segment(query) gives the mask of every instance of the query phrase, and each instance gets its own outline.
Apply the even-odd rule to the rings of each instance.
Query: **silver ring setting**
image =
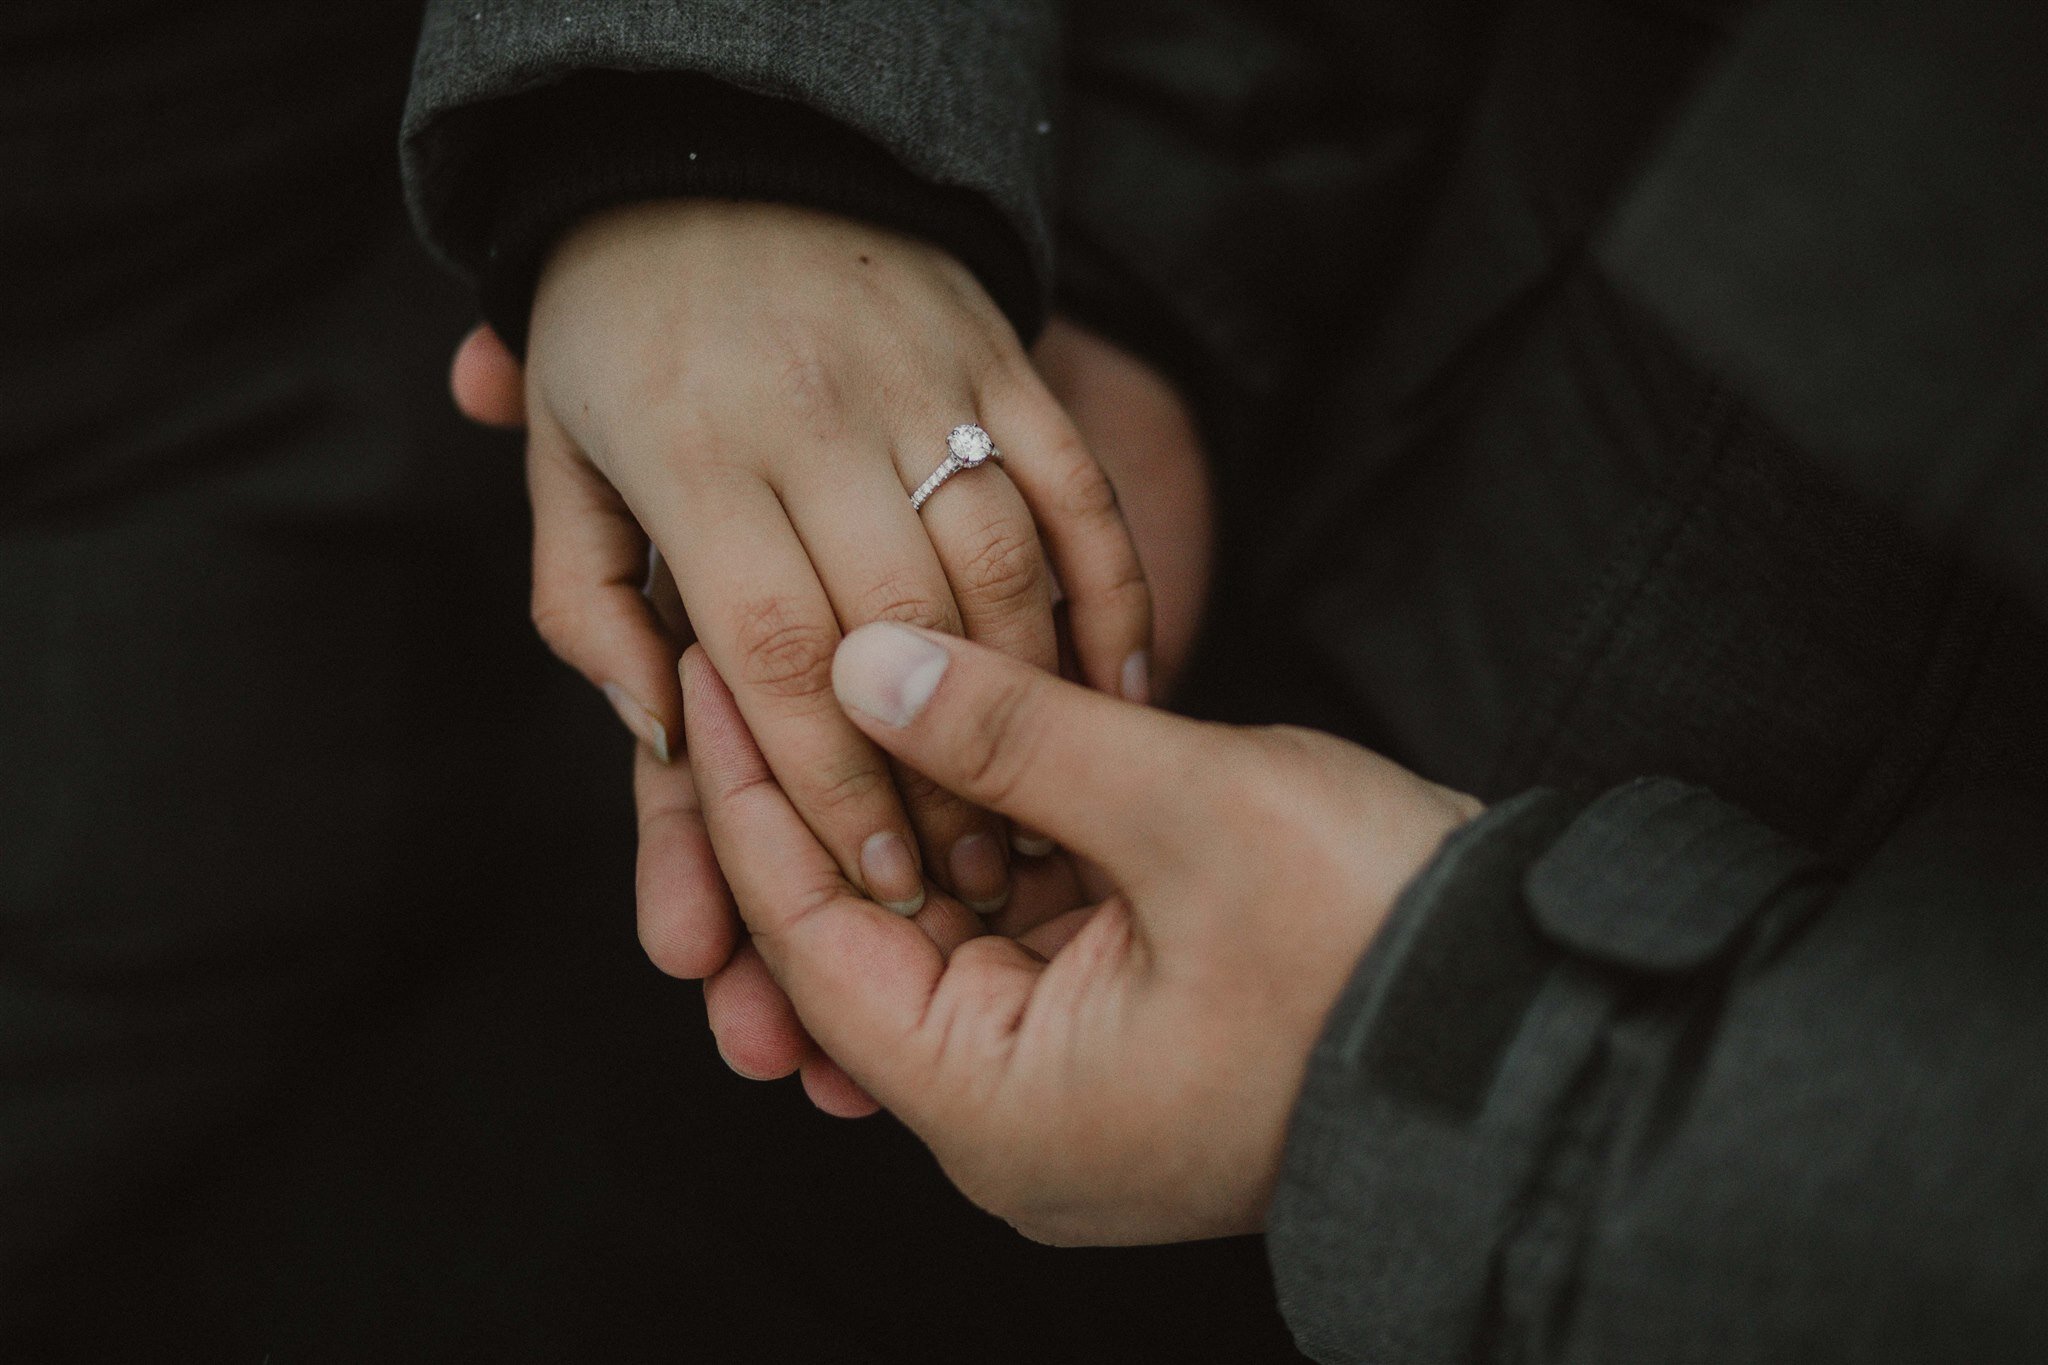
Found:
[[[911,495],[912,511],[919,511],[937,489],[955,474],[992,461],[1000,464],[1002,457],[989,435],[981,426],[971,423],[963,423],[954,427],[946,437],[948,456]]]

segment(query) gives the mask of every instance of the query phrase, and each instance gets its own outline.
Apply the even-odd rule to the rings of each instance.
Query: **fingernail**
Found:
[[[980,916],[996,913],[1007,904],[1010,894],[1007,861],[1001,845],[988,833],[976,833],[965,836],[955,843],[948,859],[955,891],[963,903]]]
[[[1018,854],[1028,857],[1044,857],[1052,853],[1057,846],[1056,841],[1024,826],[1013,826],[1011,833],[1011,846]]]
[[[890,910],[906,917],[916,914],[924,903],[925,895],[917,865],[905,839],[894,831],[872,835],[863,844],[860,857],[862,875],[869,895]]]
[[[1129,655],[1122,666],[1120,684],[1122,695],[1127,700],[1143,704],[1150,703],[1149,653],[1141,649]]]
[[[615,683],[605,683],[601,689],[620,718],[634,735],[651,749],[663,763],[671,761],[666,729],[653,713],[634,698],[622,687]]]
[[[833,663],[834,690],[844,704],[898,729],[916,718],[938,685],[950,660],[946,651],[913,630],[893,623],[877,622],[856,629],[841,642]]]

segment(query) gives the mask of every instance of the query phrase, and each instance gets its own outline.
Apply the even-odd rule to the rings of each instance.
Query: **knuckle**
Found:
[[[906,575],[891,575],[866,592],[860,622],[889,621],[943,631],[955,629],[950,610]]]
[[[927,812],[946,809],[963,805],[959,798],[931,778],[915,770],[904,767],[895,774],[895,785],[905,805],[911,809]]]
[[[1063,471],[1054,490],[1054,505],[1063,517],[1080,522],[1094,522],[1119,516],[1119,504],[1113,484],[1088,451],[1082,445],[1077,435],[1065,433],[1056,441],[1052,452]]]
[[[1014,329],[973,270],[949,252],[935,252],[928,258],[935,275],[950,296],[950,301],[964,319],[981,332],[991,335],[1014,335]]]
[[[1149,583],[1139,562],[1134,554],[1120,556],[1103,581],[1092,594],[1111,607],[1129,609],[1133,611],[1149,608],[1151,597]]]
[[[1252,830],[1261,841],[1285,846],[1296,842],[1311,804],[1307,795],[1315,789],[1317,737],[1311,732],[1288,726],[1266,726],[1239,732],[1219,729],[1218,736],[1232,744],[1236,751],[1213,770],[1232,774],[1230,799],[1245,829]]]
[[[1000,810],[1021,788],[1034,749],[1033,734],[1038,720],[1033,688],[1024,680],[1010,680],[998,687],[975,713],[967,747],[967,790],[983,804]]]
[[[1026,601],[1037,595],[1045,583],[1043,556],[1034,530],[999,521],[985,529],[975,550],[962,567],[963,592],[982,608],[998,608]]]
[[[711,405],[692,396],[693,401],[665,405],[663,418],[666,428],[661,449],[665,466],[687,495],[695,496],[717,485],[721,479],[730,480],[738,462],[730,434],[713,419]]]
[[[767,959],[793,951],[786,947],[798,927],[812,916],[844,901],[848,892],[847,882],[835,871],[826,871],[815,877],[807,877],[792,885],[784,896],[773,904],[749,902],[747,928],[751,945]]]
[[[803,802],[819,815],[829,815],[850,807],[857,807],[873,800],[887,788],[889,779],[880,766],[861,756],[819,766],[812,774],[803,787]]]
[[[831,624],[808,617],[783,599],[769,599],[744,606],[737,616],[735,635],[739,684],[760,693],[783,698],[809,698],[829,689],[831,661],[837,642],[837,630]]]

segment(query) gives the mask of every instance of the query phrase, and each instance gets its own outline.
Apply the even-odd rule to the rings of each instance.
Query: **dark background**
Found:
[[[526,523],[516,440],[467,430],[448,406],[443,375],[474,304],[417,246],[400,207],[394,146],[417,6],[393,2],[313,9],[240,0],[27,0],[0,11],[0,889],[0,1357],[12,1361],[529,1359],[1239,1361],[1289,1355],[1258,1244],[1065,1253],[1032,1246],[954,1195],[921,1148],[886,1117],[848,1125],[814,1113],[795,1085],[742,1082],[717,1062],[696,987],[660,977],[633,940],[627,737],[592,690],[546,656],[526,623]]]

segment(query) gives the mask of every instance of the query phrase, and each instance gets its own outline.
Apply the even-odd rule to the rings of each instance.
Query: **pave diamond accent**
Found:
[[[947,446],[950,453],[963,467],[972,468],[984,463],[996,453],[993,441],[984,429],[974,423],[963,423],[953,428],[947,435]]]

